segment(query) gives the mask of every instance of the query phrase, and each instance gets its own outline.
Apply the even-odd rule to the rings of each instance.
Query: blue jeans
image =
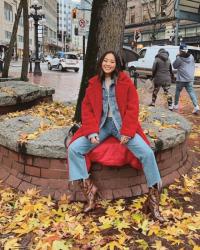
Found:
[[[192,102],[194,106],[194,107],[198,105],[197,97],[196,96],[195,92],[193,88],[193,82],[176,82],[176,86],[175,99],[174,104],[177,105],[178,105],[180,94],[183,88],[185,88],[190,97]]]
[[[152,187],[153,185],[157,184],[161,185],[161,179],[160,175],[154,154],[151,148],[146,143],[140,135],[136,134],[133,139],[132,137],[125,146],[139,159],[143,166],[144,173],[147,181],[148,187]],[[86,165],[85,156],[90,150],[97,146],[97,145],[92,144],[88,138],[83,136],[77,139],[71,143],[68,149],[68,155],[69,177],[70,181],[83,179],[87,179],[89,176]],[[107,118],[107,119],[104,125],[101,129],[99,135],[100,142],[101,142],[110,136],[113,136],[120,140],[120,135],[113,122],[112,118]]]

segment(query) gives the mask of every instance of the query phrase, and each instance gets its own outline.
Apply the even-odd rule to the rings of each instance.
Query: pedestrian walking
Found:
[[[147,139],[143,132],[138,120],[139,110],[139,104],[137,92],[130,77],[125,73],[120,70],[120,62],[118,56],[112,51],[107,51],[100,59],[98,65],[98,74],[89,80],[89,85],[86,91],[86,94],[82,103],[82,125],[75,134],[68,148],[68,155],[69,177],[69,181],[78,181],[88,202],[83,211],[88,212],[94,209],[96,197],[98,193],[98,189],[92,180],[87,170],[87,164],[84,156],[91,150],[104,141],[107,137],[112,136],[118,139],[120,143],[126,147],[139,159],[143,166],[143,170],[146,177],[149,190],[149,195],[144,206],[144,211],[150,211],[154,219],[164,222],[164,219],[159,211],[159,196],[161,188],[161,179],[154,153],[150,147]]]
[[[163,88],[165,96],[167,97],[167,101],[169,110],[173,110],[173,103],[171,93],[170,95],[169,91],[171,84],[173,75],[171,63],[169,57],[169,53],[163,48],[161,48],[158,52],[158,53],[155,57],[152,70],[153,83],[154,87],[152,95],[152,101],[149,106],[155,106],[155,104],[157,97],[159,91],[161,87]]]
[[[196,114],[199,112],[199,108],[197,99],[193,86],[194,81],[195,63],[193,55],[189,53],[188,48],[186,44],[181,44],[179,48],[179,53],[176,58],[177,59],[173,62],[173,66],[176,70],[177,68],[176,87],[174,105],[174,109],[178,109],[179,100],[180,94],[183,88],[185,88],[190,97],[191,100],[194,106],[193,112],[191,113]]]

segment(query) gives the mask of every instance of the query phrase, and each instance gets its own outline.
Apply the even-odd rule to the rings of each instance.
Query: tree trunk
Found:
[[[18,7],[17,13],[13,27],[12,33],[10,41],[9,47],[5,55],[4,64],[4,68],[2,73],[2,77],[5,78],[9,77],[8,76],[9,69],[11,60],[12,59],[12,55],[15,43],[15,39],[17,39],[16,37],[18,28],[19,20],[21,15],[22,9],[23,0],[21,0]]]
[[[86,54],[83,71],[79,94],[75,113],[74,120],[80,123],[81,119],[81,104],[84,97],[86,89],[88,85],[88,79],[95,75],[96,73],[97,59],[105,52],[109,50],[113,50],[121,56],[121,51],[123,43],[123,39],[125,22],[127,4],[127,0],[100,0],[93,0],[91,16],[91,20]]]
[[[24,30],[24,40],[23,57],[21,73],[21,80],[24,81],[28,81],[27,74],[28,74],[29,56],[29,28],[28,11],[28,1],[26,0],[22,0],[23,2],[23,12]]]

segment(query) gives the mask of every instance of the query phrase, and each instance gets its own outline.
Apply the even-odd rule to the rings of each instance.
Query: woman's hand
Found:
[[[100,142],[100,141],[98,136],[97,136],[90,138],[90,142],[93,144],[99,144]]]
[[[127,136],[122,135],[120,141],[121,144],[125,144],[128,143],[128,142],[130,138],[131,137]]]

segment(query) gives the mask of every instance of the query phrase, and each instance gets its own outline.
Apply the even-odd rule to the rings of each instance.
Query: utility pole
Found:
[[[178,43],[179,29],[179,25],[180,21],[178,17],[176,20],[175,35],[175,44],[177,47]],[[177,0],[175,3],[175,11],[174,9],[175,13],[178,11],[179,7],[179,1]]]
[[[179,24],[180,20],[178,18],[176,21],[175,34],[175,46],[179,45],[178,44],[179,34]]]

